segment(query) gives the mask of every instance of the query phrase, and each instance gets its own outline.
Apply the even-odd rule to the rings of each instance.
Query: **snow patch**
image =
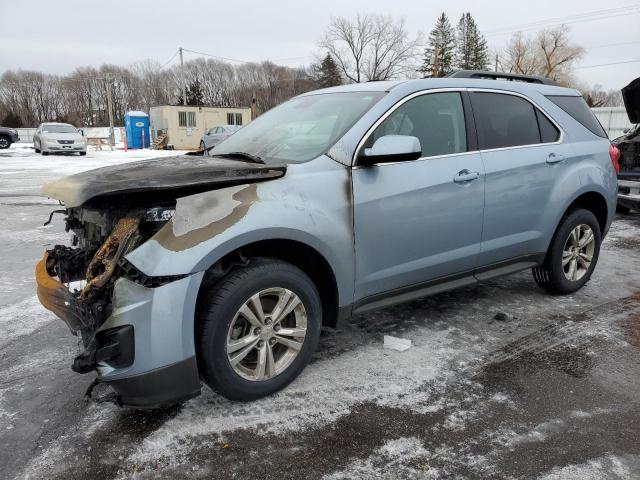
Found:
[[[0,331],[2,334],[0,337],[0,347],[4,346],[18,337],[30,334],[37,329],[57,319],[52,313],[44,309],[35,295],[24,300],[12,305],[0,307]]]
[[[189,451],[193,443],[200,444],[205,436],[215,438],[235,429],[239,426],[256,429],[258,434],[278,433],[319,427],[333,422],[341,416],[349,414],[353,406],[367,402],[374,402],[380,405],[390,405],[410,409],[422,401],[421,409],[428,403],[428,392],[423,392],[425,384],[441,377],[446,364],[461,351],[449,347],[451,340],[448,330],[436,331],[426,330],[413,337],[413,348],[403,353],[384,351],[377,342],[335,357],[319,360],[307,367],[300,377],[285,390],[269,397],[248,404],[231,402],[204,389],[203,395],[187,403],[179,414],[145,439],[137,451],[128,460],[136,464],[164,459],[173,464]]]
[[[613,455],[608,455],[603,457],[589,461],[585,463],[577,465],[570,465],[562,467],[555,467],[549,473],[539,476],[537,480],[597,480],[612,479],[616,478],[620,479],[632,477],[630,469],[625,464],[621,458]]]
[[[437,471],[427,464],[428,451],[424,449],[420,440],[414,437],[402,437],[397,439],[389,440],[381,447],[375,450],[371,456],[364,460],[355,460],[344,469],[324,476],[322,480],[335,480],[359,478],[376,479],[399,478],[423,478],[434,479],[438,478]]]

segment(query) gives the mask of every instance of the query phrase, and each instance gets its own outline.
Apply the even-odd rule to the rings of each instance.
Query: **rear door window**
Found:
[[[526,145],[538,144],[541,140],[536,111],[535,107],[528,101],[520,97],[508,94],[477,92],[473,92],[471,96],[474,113],[476,120],[480,150],[502,148]]]
[[[599,137],[608,138],[605,131],[593,113],[589,108],[583,97],[579,96],[547,96],[548,99],[554,103],[586,128]]]

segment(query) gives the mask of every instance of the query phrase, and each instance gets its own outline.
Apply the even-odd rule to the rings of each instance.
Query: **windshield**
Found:
[[[79,131],[71,125],[44,125],[41,130],[46,133],[76,133]]]
[[[328,93],[295,98],[267,112],[235,133],[212,150],[211,155],[222,155],[237,152],[243,152],[262,159],[266,163],[293,163],[304,162],[317,157],[326,151],[368,110],[383,96],[385,92],[350,92],[348,93]]]

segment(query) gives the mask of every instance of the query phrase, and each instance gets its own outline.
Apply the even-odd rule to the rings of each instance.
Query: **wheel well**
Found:
[[[323,312],[323,326],[336,327],[338,316],[338,291],[334,272],[324,257],[315,249],[303,243],[291,240],[277,239],[256,242],[242,247],[226,255],[208,270],[218,279],[229,271],[229,265],[242,266],[242,262],[255,257],[267,257],[274,258],[291,263],[303,271],[314,283],[320,295]],[[206,284],[211,285],[210,281]]]
[[[601,233],[603,233],[607,222],[608,212],[607,204],[605,199],[601,194],[594,192],[587,192],[576,198],[568,208],[566,212],[570,211],[577,208],[582,208],[591,211],[596,217],[600,227]]]

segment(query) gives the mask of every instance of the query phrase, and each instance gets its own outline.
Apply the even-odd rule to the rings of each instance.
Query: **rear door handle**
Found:
[[[471,171],[465,169],[461,171],[454,177],[453,181],[456,183],[463,183],[470,182],[480,177],[480,173],[478,172],[469,172]]]
[[[550,153],[545,161],[549,164],[555,164],[563,161],[566,158],[562,155],[557,154],[553,153]]]

